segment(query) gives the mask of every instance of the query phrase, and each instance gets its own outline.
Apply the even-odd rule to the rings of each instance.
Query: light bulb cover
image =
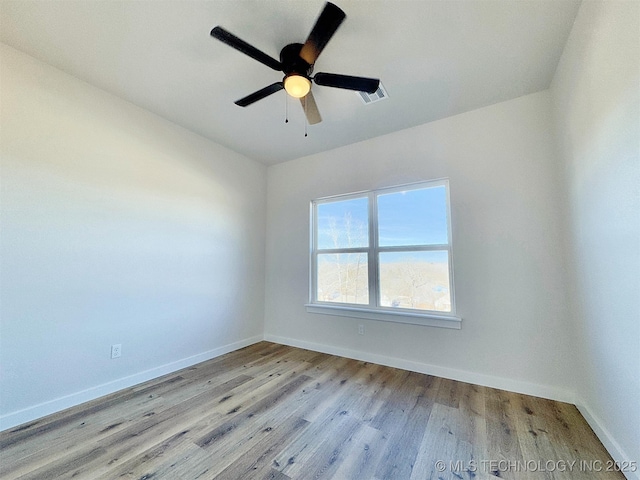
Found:
[[[301,98],[307,95],[311,88],[311,83],[309,79],[297,74],[293,74],[286,77],[284,81],[284,87],[287,93],[291,96],[295,98]]]

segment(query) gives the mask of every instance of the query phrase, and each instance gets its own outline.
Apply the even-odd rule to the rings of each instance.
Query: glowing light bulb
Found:
[[[307,95],[311,88],[311,84],[310,80],[302,76],[295,74],[286,77],[284,81],[284,87],[287,93],[293,97],[297,98],[301,98]]]

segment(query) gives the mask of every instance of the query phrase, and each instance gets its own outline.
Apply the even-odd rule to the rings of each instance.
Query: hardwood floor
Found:
[[[607,472],[612,459],[573,405],[468,384],[266,342],[260,343],[56,414],[0,433],[0,477],[4,479],[242,479],[389,479],[398,480],[511,478],[516,479],[624,479],[620,472]]]

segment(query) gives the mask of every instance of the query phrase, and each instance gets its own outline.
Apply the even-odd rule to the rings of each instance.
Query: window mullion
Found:
[[[373,307],[380,305],[379,298],[379,289],[378,246],[378,233],[377,210],[377,205],[375,192],[369,192],[369,252],[368,256],[369,276],[369,305]]]
[[[350,248],[346,247],[344,248],[322,249],[316,250],[316,254],[343,254],[364,253],[369,253],[369,247],[352,247]]]
[[[406,245],[394,246],[378,247],[377,249],[379,253],[390,252],[402,252],[425,251],[432,251],[447,250],[450,248],[448,244],[435,244],[433,245]]]
[[[318,236],[317,229],[317,202],[313,201],[310,206],[311,214],[311,219],[310,226],[311,230],[310,235],[311,240],[310,251],[310,262],[309,271],[310,275],[309,296],[312,300],[312,302],[316,302],[318,300],[317,295],[317,287],[318,265],[317,254]]]

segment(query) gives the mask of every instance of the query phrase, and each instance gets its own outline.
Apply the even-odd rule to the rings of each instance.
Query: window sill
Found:
[[[391,311],[339,305],[311,304],[305,304],[306,312],[310,313],[339,316],[409,324],[429,326],[454,329],[461,329],[462,318],[450,315],[440,315],[428,313],[418,313],[402,311]]]

